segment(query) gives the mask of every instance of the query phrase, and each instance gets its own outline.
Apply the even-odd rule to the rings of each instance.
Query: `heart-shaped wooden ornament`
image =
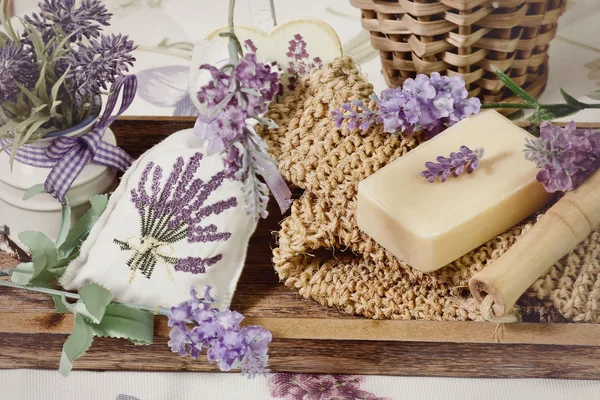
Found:
[[[244,47],[244,51],[255,51],[259,59],[264,62],[276,62],[281,70],[284,93],[293,89],[298,78],[342,55],[342,46],[338,36],[331,26],[319,20],[313,19],[295,19],[277,26],[269,33],[250,26],[235,26],[236,35]],[[189,94],[195,106],[203,113],[203,106],[197,101],[197,93],[201,86],[207,83],[210,78],[208,72],[199,68],[202,64],[209,64],[213,65],[226,62],[228,58],[228,39],[218,35],[229,30],[226,26],[212,32],[205,38],[196,43],[192,58],[188,82]]]

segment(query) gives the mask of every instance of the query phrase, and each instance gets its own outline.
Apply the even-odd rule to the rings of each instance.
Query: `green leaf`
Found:
[[[16,266],[12,271],[11,276],[11,281],[18,284],[27,285],[32,281],[34,273],[34,266],[33,262],[29,262],[25,263],[21,263]]]
[[[46,104],[50,103],[50,98],[47,91],[46,76],[46,70],[47,66],[45,62],[41,68],[38,79],[35,85],[34,89],[37,96],[42,102]]]
[[[69,311],[67,304],[68,304],[65,297],[61,296],[51,295],[53,299],[55,305],[55,309],[57,313],[62,314],[68,313]]]
[[[5,13],[5,10],[10,10],[11,8],[12,1],[8,0],[6,4],[6,9],[3,0],[0,4],[1,9],[0,10],[0,24],[3,25],[6,32],[11,39],[18,45],[20,45],[20,39],[19,35],[15,32],[10,19]]]
[[[49,294],[52,298],[54,302],[56,313],[62,314],[70,312],[67,307],[69,304],[65,296],[63,295],[55,295]],[[49,283],[49,281],[38,277],[30,282],[30,285],[49,289],[55,289]]]
[[[70,202],[68,198],[69,197],[65,197],[65,201],[62,205],[61,216],[61,223],[58,235],[56,241],[56,246],[59,247],[63,244],[69,232],[71,225],[71,211]]]
[[[95,224],[106,207],[108,200],[106,195],[97,195],[90,198],[91,207],[73,226],[62,245],[60,246],[59,251],[67,257],[70,257],[75,248],[86,238],[94,224]]]
[[[529,121],[533,121],[537,122],[546,121],[550,121],[556,119],[565,117],[577,113],[579,110],[567,104],[563,104],[553,108],[551,110],[547,109],[543,109],[538,112],[533,114],[526,119]]]
[[[58,259],[58,252],[54,243],[45,235],[41,232],[33,231],[24,231],[19,234],[19,238],[23,244],[24,244],[28,247],[32,257],[33,266],[33,270],[31,278],[32,279],[38,276],[46,269],[50,267],[54,267],[57,263]]]
[[[100,285],[94,283],[90,283],[80,288],[78,291],[81,298],[73,305],[66,306],[68,309],[75,314],[81,315],[95,324],[100,323],[103,319],[107,305],[112,301],[112,293]]]
[[[4,45],[10,38],[5,33],[1,32],[0,33],[0,46],[4,46]]]
[[[39,107],[46,104],[37,95],[32,92],[27,88],[20,83],[16,81],[14,81],[15,85],[19,88],[24,95],[27,96],[32,103],[35,107]]]
[[[23,197],[24,202],[25,201],[43,192],[44,192],[44,185],[42,182],[41,184],[37,184],[29,188],[25,193]]]
[[[535,105],[539,104],[535,98],[528,93],[517,84],[507,75],[495,66],[494,65],[493,70],[498,77],[506,86],[510,90],[515,94],[530,104],[535,104]]]
[[[77,315],[75,318],[74,328],[72,333],[67,339],[64,345],[60,361],[59,372],[64,376],[68,376],[73,366],[73,361],[82,356],[91,345],[93,338],[93,334],[92,330],[85,322],[81,316]]]
[[[152,343],[154,330],[154,316],[150,312],[144,311],[121,304],[116,303],[112,303],[107,306],[103,319],[99,324],[90,326],[96,336],[119,338],[125,338],[136,344],[148,345]]]
[[[591,92],[586,95],[586,96],[595,100],[600,100],[600,89]]]
[[[585,104],[584,104],[576,99],[572,96],[567,93],[561,88],[560,87],[560,91],[562,96],[567,104],[579,110],[581,110],[585,108]]]
[[[58,95],[58,93],[65,80],[68,73],[69,73],[70,69],[71,66],[69,65],[66,70],[53,86],[51,90],[51,98],[54,103],[57,99]]]

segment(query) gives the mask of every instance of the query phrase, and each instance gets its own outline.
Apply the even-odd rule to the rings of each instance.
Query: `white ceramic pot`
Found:
[[[5,152],[0,152],[0,225],[6,225],[10,227],[11,237],[17,244],[22,245],[18,239],[18,233],[28,230],[35,230],[43,232],[54,241],[58,233],[61,221],[61,203],[46,193],[42,193],[27,200],[23,200],[23,196],[27,189],[33,186],[44,182],[51,169],[34,167],[14,161],[12,171],[9,164],[9,154]],[[72,220],[78,219],[89,207],[89,200],[93,195],[106,193],[114,187],[116,180],[116,170],[102,165],[91,163],[84,168],[71,187],[67,194],[72,208]],[[51,138],[46,138],[36,142],[35,146],[48,146],[57,135],[74,137],[88,132],[96,121],[95,117],[90,117],[79,124],[67,130],[54,133]],[[115,146],[116,140],[111,130],[106,129],[103,140]]]

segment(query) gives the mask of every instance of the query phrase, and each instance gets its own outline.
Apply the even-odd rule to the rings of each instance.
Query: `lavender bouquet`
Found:
[[[133,43],[127,36],[102,34],[102,28],[108,25],[112,16],[100,0],[83,0],[78,7],[75,0],[44,0],[39,3],[40,11],[19,20],[23,28],[23,33],[17,32],[5,14],[0,16],[5,33],[0,32],[0,139],[10,139],[12,148],[11,163],[20,146],[40,139],[52,132],[71,127],[100,111],[100,95],[119,77],[124,75],[136,59],[131,54],[135,47]],[[4,0],[0,0],[4,9]]]
[[[291,193],[267,150],[267,145],[253,128],[254,124],[272,127],[278,127],[273,121],[264,117],[269,105],[282,90],[279,73],[275,65],[259,62],[253,50],[257,49],[249,40],[245,44],[247,52],[245,53],[239,40],[235,34],[233,18],[235,0],[230,0],[229,15],[229,31],[221,35],[229,38],[229,58],[223,66],[203,65],[199,68],[210,72],[211,80],[201,88],[197,94],[198,100],[205,108],[195,126],[195,134],[208,141],[208,154],[224,153],[224,162],[228,175],[245,183],[243,196],[246,204],[245,211],[256,219],[267,217],[267,206],[270,188],[283,214],[291,204]]]

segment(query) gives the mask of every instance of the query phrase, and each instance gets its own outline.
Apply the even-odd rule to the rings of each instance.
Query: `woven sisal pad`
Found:
[[[468,288],[468,280],[477,271],[504,253],[535,222],[533,218],[506,232],[442,269],[430,274],[424,274],[401,262],[358,229],[355,219],[357,185],[360,181],[417,146],[420,138],[403,139],[399,136],[384,133],[381,126],[374,126],[366,132],[336,127],[329,114],[346,102],[356,98],[367,100],[373,89],[349,58],[342,58],[305,77],[298,88],[280,104],[272,106],[268,116],[276,121],[279,128],[261,132],[271,149],[285,178],[306,192],[293,203],[291,215],[283,221],[274,258],[275,269],[286,285],[299,291],[302,296],[345,311],[374,318],[448,320],[478,320],[482,318]],[[549,307],[553,306],[566,318],[579,321],[600,321],[600,311],[596,297],[600,295],[598,280],[600,249],[597,232],[532,287],[520,307],[541,310],[547,319],[557,319]],[[573,290],[573,283],[578,280],[585,284]]]

